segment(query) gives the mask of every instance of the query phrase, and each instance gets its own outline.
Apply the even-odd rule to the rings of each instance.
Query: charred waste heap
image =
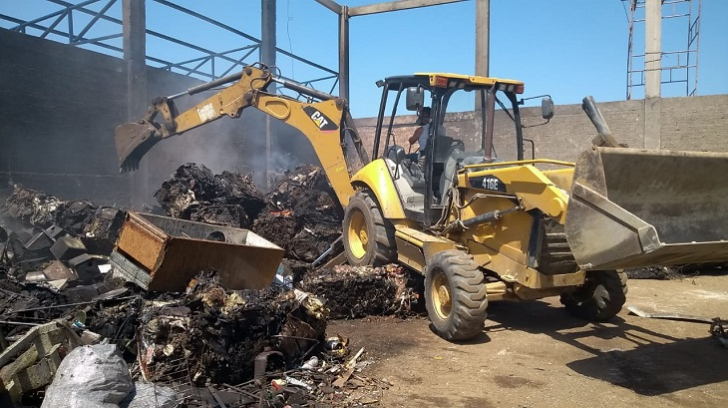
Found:
[[[340,235],[343,213],[321,169],[315,166],[305,165],[288,172],[277,179],[271,191],[265,196],[252,181],[252,176],[226,172],[216,175],[206,167],[194,164],[185,164],[176,170],[154,195],[168,216],[211,224],[250,229],[283,248],[286,258],[312,262]]]
[[[190,390],[208,387],[237,395],[239,406],[245,398],[262,390],[252,382],[255,358],[268,349],[276,352],[269,357],[268,371],[285,370],[291,382],[305,381],[299,402],[336,400],[344,404],[346,391],[342,388],[354,368],[341,365],[347,358],[346,338],[326,337],[326,318],[352,318],[370,315],[407,315],[418,299],[401,267],[392,265],[382,268],[314,268],[311,264],[340,236],[342,212],[321,169],[306,165],[282,175],[266,195],[254,184],[250,176],[227,172],[215,174],[205,167],[189,163],[176,170],[154,195],[167,216],[210,224],[250,229],[286,250],[279,272],[289,277],[263,290],[232,290],[224,286],[214,270],[201,270],[181,293],[147,291],[119,277],[109,259],[128,213],[124,209],[97,206],[86,200],[69,201],[17,186],[2,206],[0,222],[0,339],[0,386],[7,385],[13,398],[27,406],[39,406],[45,387],[53,381],[53,373],[35,388],[24,388],[17,379],[27,368],[20,363],[30,350],[10,355],[21,344],[33,344],[27,337],[51,324],[55,333],[65,332],[56,342],[63,354],[87,344],[105,342],[119,346],[139,393],[144,380],[160,387],[171,387],[190,401],[194,399]],[[312,355],[327,363],[326,370],[296,372]]]

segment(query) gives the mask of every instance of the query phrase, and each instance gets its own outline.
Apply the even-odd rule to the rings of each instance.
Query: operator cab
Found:
[[[419,73],[411,76],[390,77],[377,83],[383,90],[375,134],[372,158],[384,158],[408,217],[429,225],[440,217],[443,206],[448,204],[450,188],[456,183],[457,171],[468,165],[506,160],[523,160],[523,142],[517,96],[523,92],[523,83],[518,81],[452,74]],[[417,142],[410,148],[409,139],[420,125],[420,118],[423,108],[431,108],[429,125],[425,128],[428,132],[424,151]],[[416,112],[417,121],[411,116],[401,116],[401,112]],[[498,126],[498,136],[494,138],[494,128]]]

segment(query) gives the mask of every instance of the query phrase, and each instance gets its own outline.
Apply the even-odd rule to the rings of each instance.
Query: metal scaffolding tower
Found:
[[[629,36],[627,70],[626,100],[632,99],[634,88],[645,86],[645,77],[647,72],[654,69],[660,70],[660,84],[684,84],[684,96],[697,96],[698,86],[698,66],[701,0],[661,0],[657,37],[661,44],[657,57],[651,52],[635,53],[635,49],[646,50],[648,37],[645,33],[647,17],[652,18],[647,11],[646,4],[649,0],[621,0],[629,5]],[[682,35],[683,29],[687,29],[686,33]],[[682,90],[679,95],[673,96],[682,96]]]

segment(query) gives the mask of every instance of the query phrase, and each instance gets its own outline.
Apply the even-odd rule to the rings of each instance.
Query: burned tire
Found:
[[[627,287],[627,277],[626,272],[610,271],[591,271],[587,273],[585,284],[576,291],[561,296],[561,302],[572,315],[591,321],[604,321],[610,319],[618,313],[626,301]]]
[[[488,305],[483,272],[478,267],[471,256],[458,250],[448,250],[436,254],[428,261],[425,270],[425,294],[427,311],[435,331],[439,336],[449,341],[466,340],[471,338],[482,332],[487,314],[486,310]]]
[[[372,193],[365,190],[356,193],[349,202],[345,212],[343,223],[343,239],[346,255],[350,264],[355,266],[366,265],[372,265],[377,266],[395,262],[397,258],[394,226],[388,221],[384,220],[381,210]]]

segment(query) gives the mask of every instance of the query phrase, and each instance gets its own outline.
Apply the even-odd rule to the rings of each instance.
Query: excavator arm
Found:
[[[346,206],[354,192],[351,183],[351,175],[369,162],[351,117],[345,100],[304,86],[300,84],[274,77],[266,67],[247,66],[242,73],[220,79],[199,86],[177,95],[155,99],[143,119],[135,123],[123,124],[116,129],[115,136],[116,145],[122,171],[129,171],[137,168],[142,157],[159,141],[207,124],[224,116],[238,118],[245,108],[253,107],[301,131],[310,141],[342,206]],[[184,95],[202,92],[236,80],[234,84],[221,90],[187,111],[178,113],[173,100]],[[268,86],[274,82],[317,101],[305,102],[282,95],[266,93]],[[158,115],[162,116],[163,122],[158,124],[155,120]]]

